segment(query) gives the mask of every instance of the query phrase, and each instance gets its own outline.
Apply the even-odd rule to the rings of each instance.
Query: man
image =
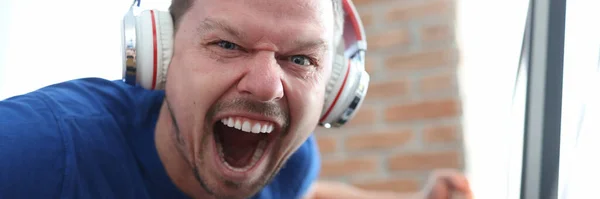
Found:
[[[465,178],[453,171],[445,171],[434,175],[429,186],[421,192],[407,195],[390,192],[371,192],[334,182],[316,182],[320,165],[319,153],[312,132],[317,125],[324,99],[325,85],[331,72],[332,54],[335,35],[339,34],[340,6],[336,0],[237,0],[173,0],[171,10],[176,29],[174,40],[174,53],[168,69],[165,91],[151,91],[119,82],[92,78],[75,80],[49,86],[36,91],[0,102],[0,198],[295,198],[448,198],[455,192],[470,194]]]

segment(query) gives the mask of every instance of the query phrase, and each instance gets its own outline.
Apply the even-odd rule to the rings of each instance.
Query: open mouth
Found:
[[[274,139],[276,132],[276,125],[272,122],[254,120],[242,117],[228,117],[222,119],[214,124],[214,138],[218,155],[223,165],[230,170],[237,172],[245,172],[250,170],[257,165],[259,165],[265,155],[268,151],[269,147]]]

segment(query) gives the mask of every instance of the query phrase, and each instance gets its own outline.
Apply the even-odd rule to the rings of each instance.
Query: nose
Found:
[[[237,85],[237,89],[241,92],[248,95],[257,100],[266,102],[269,101],[275,101],[280,99],[284,96],[282,81],[282,76],[283,72],[281,68],[278,64],[273,53],[265,52],[259,52],[249,59],[249,65],[246,67],[247,71]]]

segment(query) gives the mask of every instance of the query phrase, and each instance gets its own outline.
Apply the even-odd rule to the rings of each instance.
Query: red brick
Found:
[[[449,15],[454,7],[453,6],[454,1],[446,0],[436,0],[432,1],[422,1],[418,3],[411,5],[401,5],[395,6],[391,9],[385,14],[385,18],[387,22],[392,22],[413,20],[417,20],[424,17],[431,16]]]
[[[364,27],[371,26],[369,25],[373,24],[373,15],[369,13],[359,13],[360,18],[362,23]]]
[[[438,67],[455,67],[456,64],[453,62],[455,54],[455,50],[449,49],[445,49],[443,50],[437,50],[425,52],[417,52],[406,54],[399,54],[393,55],[389,57],[385,60],[385,69],[395,69],[414,70],[431,68]]]
[[[373,107],[365,106],[363,105],[354,116],[347,124],[347,126],[355,126],[366,125],[370,125],[375,123],[375,117],[376,111]]]
[[[389,0],[352,0],[353,4],[358,7],[360,6],[367,5],[371,4],[385,2]]]
[[[341,160],[330,160],[324,159],[322,164],[321,173],[321,177],[333,177],[340,176],[357,174],[362,173],[371,173],[376,171],[378,166],[378,161],[376,157],[356,157],[358,158],[353,158]]]
[[[436,25],[423,27],[420,32],[421,38],[421,40],[425,42],[446,41],[454,39],[453,36],[452,31],[449,25],[447,24],[443,24],[441,25]]]
[[[370,56],[370,54],[366,54],[368,55],[365,58],[365,70],[369,73],[371,74],[375,72],[376,66],[375,68],[375,64],[377,64],[377,61],[375,57],[374,56]]]
[[[371,34],[367,33],[368,49],[371,51],[388,48],[396,46],[407,45],[410,40],[410,35],[406,30],[402,29],[397,29],[395,30],[388,30],[384,32],[376,33]]]
[[[358,187],[366,190],[381,191],[409,192],[415,192],[419,190],[421,186],[420,182],[416,179],[408,178],[393,178],[391,179],[385,179],[369,180],[365,181],[363,180],[350,183]]]
[[[385,121],[390,122],[399,122],[419,120],[440,118],[458,116],[460,109],[459,101],[455,99],[446,99],[448,100],[427,101],[413,104],[403,105],[395,105],[390,107],[386,109],[385,114]]]
[[[398,130],[394,131],[372,132],[367,132],[355,135],[349,136],[345,142],[345,148],[351,151],[377,149],[393,148],[396,147],[401,146],[413,139],[414,135],[410,130]]]
[[[458,117],[461,111],[459,98],[453,99],[438,99],[442,97],[455,98],[452,93],[458,91],[454,71],[457,67],[458,49],[451,43],[455,38],[453,19],[455,1],[445,0],[411,1],[377,0],[353,0],[358,10],[367,34],[369,51],[367,55],[365,68],[371,75],[372,79],[367,98],[367,102],[353,119],[344,128],[318,129],[317,140],[323,158],[321,178],[333,180],[348,180],[359,187],[371,190],[410,192],[419,190],[431,167],[440,168],[456,167],[460,163],[462,156],[461,150],[430,152],[438,143],[459,143],[461,126],[457,124],[425,126],[423,130],[415,131],[413,122],[420,123],[424,120],[445,118],[452,119]],[[424,145],[423,149],[416,150],[411,147],[402,147],[408,145],[419,144]],[[403,176],[385,175],[399,170]],[[424,45],[413,49],[412,41]],[[411,104],[406,104],[409,99],[417,100]],[[398,129],[391,127],[397,124],[403,126]],[[391,164],[396,170],[390,171]],[[404,78],[391,78],[400,75]],[[373,129],[377,122],[377,130]],[[454,160],[448,156],[456,156]],[[423,169],[424,164],[430,164]],[[432,74],[439,71],[444,73]]]
[[[446,168],[453,169],[459,169],[460,165],[459,153],[455,151],[443,151],[439,152],[419,152],[408,154],[401,154],[393,156],[388,159],[388,168],[393,171],[420,170],[429,170]]]
[[[448,143],[457,142],[458,140],[458,134],[457,130],[455,126],[435,126],[433,127],[429,127],[424,129],[423,136],[424,142],[427,143]]]
[[[370,84],[366,99],[370,100],[377,99],[393,97],[398,96],[407,95],[408,93],[408,82],[404,80],[400,79],[396,79],[398,80],[394,80],[383,82],[375,82]]]
[[[428,76],[424,77],[420,80],[420,84],[419,89],[421,93],[437,93],[445,91],[456,91],[455,86],[455,82],[453,82],[456,78],[451,74],[438,74],[436,75]]]
[[[317,143],[321,153],[323,154],[335,152],[338,144],[338,141],[334,138],[330,136],[325,136],[319,135],[321,136],[317,136]]]

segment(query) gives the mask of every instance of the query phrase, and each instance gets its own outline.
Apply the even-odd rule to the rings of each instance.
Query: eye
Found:
[[[231,42],[225,41],[220,41],[216,43],[218,44],[217,45],[221,47],[222,48],[229,50],[235,50],[239,48],[237,45]]]
[[[309,58],[305,56],[300,55],[290,56],[290,61],[296,64],[304,66],[308,66],[312,65],[310,58]]]

